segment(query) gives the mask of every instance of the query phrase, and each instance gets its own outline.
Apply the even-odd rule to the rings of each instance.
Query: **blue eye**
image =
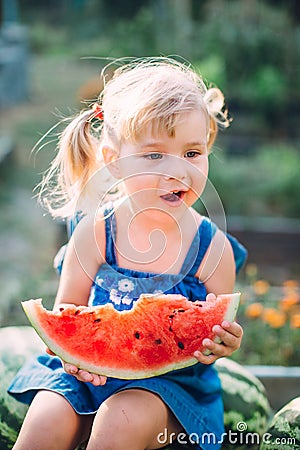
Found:
[[[188,158],[194,158],[201,155],[202,154],[198,151],[193,150],[191,151],[186,152],[185,157]]]
[[[157,160],[162,159],[163,155],[160,153],[152,153],[145,155],[145,158],[152,160]]]

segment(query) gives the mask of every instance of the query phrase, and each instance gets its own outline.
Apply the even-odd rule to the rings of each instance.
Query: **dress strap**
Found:
[[[181,273],[190,275],[195,276],[203,258],[217,230],[217,226],[208,219],[207,218],[203,218],[187,254],[181,269]]]
[[[84,216],[83,212],[81,211],[77,211],[72,217],[67,220],[67,225],[66,223],[67,229],[67,233],[69,239],[72,235],[76,227],[80,221]]]
[[[110,203],[105,206],[105,208],[103,212],[103,216],[105,221],[105,227],[106,249],[106,255],[105,257],[108,264],[115,264],[116,262],[115,246],[116,238],[116,221],[113,204]],[[67,225],[68,237],[71,237],[76,227],[80,221],[84,216],[83,212],[78,212],[68,221]]]
[[[116,219],[114,209],[112,205],[105,207],[104,213],[105,227],[106,249],[105,258],[107,263],[111,265],[117,262],[115,250],[116,234],[117,229],[116,226]]]

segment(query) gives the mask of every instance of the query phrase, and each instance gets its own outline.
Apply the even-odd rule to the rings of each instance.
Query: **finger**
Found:
[[[223,344],[223,342],[219,343],[207,338],[203,340],[204,352],[203,350],[204,355],[206,355],[210,353],[216,356],[217,358],[227,356],[232,353],[232,351],[231,347],[228,347]]]
[[[216,299],[216,295],[212,293],[209,293],[208,295],[207,293],[206,300],[210,301],[214,301]]]
[[[199,362],[203,364],[209,365],[215,362],[218,358],[217,356],[212,353],[208,355],[204,355],[201,351],[196,351],[195,353],[194,351],[194,356],[198,361]]]
[[[240,338],[243,336],[243,329],[237,322],[233,322],[223,321],[222,324],[221,324],[224,329],[232,334],[237,337]]]
[[[101,376],[96,374],[92,374],[93,378],[94,379],[90,382],[95,386],[101,386],[105,384],[107,380],[108,379],[104,376]]]
[[[213,326],[213,331],[217,338],[219,338],[219,342],[217,341],[205,340],[205,344],[203,341],[203,345],[205,345],[205,347],[209,348],[209,350],[216,354],[224,356],[224,348],[229,347],[231,352],[239,347],[241,342],[241,339],[226,331],[221,327],[217,326],[215,326],[214,328]]]
[[[83,370],[79,370],[78,372],[79,373],[75,375],[78,380],[84,382],[89,382],[95,386],[101,386],[105,384],[106,384],[107,378],[108,377],[98,375],[98,374],[91,373]]]
[[[51,351],[47,346],[45,349],[46,353],[47,353],[52,356],[56,356],[56,355],[53,351],[52,353],[52,349]]]
[[[80,381],[89,382],[93,382],[93,380],[94,378],[92,373],[80,369],[76,375],[77,375],[76,378]]]
[[[234,350],[236,349],[240,346],[242,338],[242,333],[243,332],[238,329],[234,330],[236,334],[234,334],[228,331],[224,330],[224,328],[219,326],[220,325],[215,325],[212,330],[217,337],[222,342],[223,346],[231,347],[233,351]]]
[[[77,374],[79,369],[75,366],[71,364],[67,363],[63,363],[64,369],[67,373],[73,375]]]
[[[105,385],[107,381],[107,377],[105,376],[99,376],[100,378],[101,384],[100,382],[101,385]]]

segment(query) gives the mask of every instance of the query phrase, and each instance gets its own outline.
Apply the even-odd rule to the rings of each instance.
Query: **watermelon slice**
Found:
[[[119,312],[111,304],[89,307],[70,305],[62,307],[57,311],[48,311],[43,308],[41,299],[24,301],[22,305],[32,325],[49,349],[65,361],[90,372],[108,376],[129,379],[145,378],[166,373],[172,370],[186,367],[198,363],[193,354],[196,350],[203,350],[202,342],[204,338],[216,339],[211,330],[214,325],[221,324],[223,320],[234,321],[239,302],[240,294],[219,295],[216,300],[191,302],[181,295],[172,294],[166,295],[142,295],[131,310]]]

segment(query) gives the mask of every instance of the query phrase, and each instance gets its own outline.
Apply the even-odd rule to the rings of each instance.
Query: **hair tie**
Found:
[[[93,115],[94,118],[97,118],[102,121],[104,120],[103,110],[101,106],[97,103],[94,103],[92,109],[94,114]]]

